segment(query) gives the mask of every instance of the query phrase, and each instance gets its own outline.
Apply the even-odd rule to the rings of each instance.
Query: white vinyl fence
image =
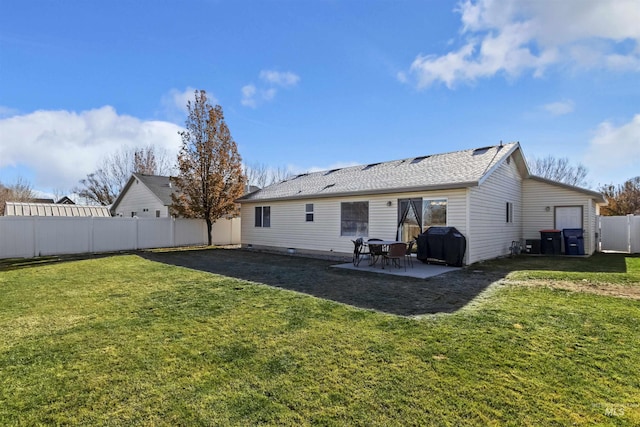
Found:
[[[599,251],[611,251],[631,253],[640,253],[640,216],[629,215],[625,216],[598,216],[599,240]]]
[[[171,247],[207,244],[207,228],[204,220],[192,219],[152,218],[148,219],[138,218],[63,217],[0,217],[0,258],[25,258],[50,255],[105,252],[163,247]],[[218,220],[214,225],[212,232],[212,243],[220,245],[240,244],[240,218]]]

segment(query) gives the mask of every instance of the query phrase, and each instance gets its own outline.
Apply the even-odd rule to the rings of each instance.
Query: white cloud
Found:
[[[242,87],[241,90],[242,95],[241,104],[248,107],[255,108],[257,107],[257,101],[255,97],[257,90],[255,86],[251,84]]]
[[[617,126],[607,120],[600,124],[591,140],[584,159],[585,164],[594,175],[605,177],[601,184],[615,183],[621,183],[630,178],[640,175],[640,169],[637,164],[640,157],[640,114],[636,114],[630,122]]]
[[[270,70],[262,70],[259,74],[259,78],[265,83],[259,88],[252,84],[247,84],[241,88],[242,97],[241,104],[251,108],[256,108],[260,103],[267,102],[274,100],[279,88],[284,88],[289,89],[296,86],[300,80],[299,76],[291,72],[281,72]]]
[[[594,67],[623,71],[640,71],[640,3],[636,0],[573,0],[551,1],[513,0],[466,0],[460,4],[457,10],[461,15],[461,27],[462,47],[442,55],[418,55],[411,66],[409,72],[418,88],[424,88],[440,81],[450,88],[459,82],[472,82],[479,78],[490,77],[500,73],[510,76],[517,76],[526,71],[531,71],[534,76],[541,76],[550,65],[567,63],[575,67],[589,68]],[[407,80],[406,74],[399,74],[399,81]]]
[[[96,169],[104,157],[126,147],[153,145],[166,151],[170,159],[176,155],[180,145],[179,126],[172,123],[161,121],[143,121],[131,116],[119,115],[112,106],[105,106],[100,108],[79,112],[61,110],[51,111],[36,111],[32,113],[0,119],[0,133],[2,140],[0,147],[0,169],[7,167],[24,167],[33,172],[35,182],[31,183],[37,188],[60,188],[69,189],[77,185],[79,180]]]
[[[271,84],[283,87],[291,87],[297,85],[300,80],[299,76],[291,72],[281,72],[270,70],[262,70],[259,75],[260,79]]]
[[[542,108],[546,111],[555,116],[558,116],[568,114],[574,111],[575,106],[573,100],[566,100],[545,104]]]

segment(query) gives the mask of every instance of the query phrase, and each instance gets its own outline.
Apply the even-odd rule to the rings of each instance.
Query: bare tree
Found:
[[[601,215],[617,215],[640,214],[640,176],[628,180],[623,184],[616,186],[612,184],[602,186],[599,190],[606,198],[608,205],[601,208]]]
[[[235,143],[225,122],[222,109],[218,104],[214,107],[209,104],[204,90],[195,90],[194,102],[187,101],[188,117],[185,123],[186,130],[181,132],[182,144],[178,157],[178,175],[174,179],[178,192],[172,194],[172,211],[184,217],[205,219],[208,231],[208,245],[212,243],[212,225],[218,218],[237,212],[237,207],[234,201],[244,193],[245,178],[242,172],[242,162]]]
[[[550,155],[543,158],[532,158],[529,163],[532,174],[555,181],[564,183],[569,185],[581,187],[587,187],[588,183],[586,179],[588,172],[587,168],[583,165],[579,163],[576,165],[571,165],[568,158],[556,158]]]
[[[69,197],[69,196],[72,192],[65,190],[61,188],[54,188],[52,191],[54,196],[54,200],[56,203],[66,196]]]
[[[124,185],[108,174],[102,167],[95,172],[90,174],[84,179],[80,180],[82,187],[75,188],[73,191],[90,203],[96,203],[105,206],[112,204]]]
[[[153,175],[167,175],[171,174],[173,167],[167,156],[166,151],[152,146],[136,147],[129,149],[124,148],[106,157],[103,161],[100,168],[80,181],[81,186],[71,190],[88,201],[102,205],[108,205],[113,203],[129,179],[132,173],[137,173]]]
[[[262,163],[256,163],[249,165],[244,165],[244,173],[247,183],[250,185],[256,186],[260,188],[263,188],[268,185],[268,169],[266,165]]]
[[[0,184],[0,216],[4,216],[5,206],[6,202],[10,200],[10,192],[9,188],[8,188],[1,183]]]
[[[292,174],[287,168],[283,167],[278,167],[276,168],[271,170],[271,175],[270,184],[276,183],[288,179],[292,176]]]
[[[0,182],[0,216],[3,216],[6,204],[6,202],[12,201],[13,202],[27,202],[35,198],[35,193],[34,193],[30,182],[19,176],[14,183],[8,186],[5,186]]]
[[[281,167],[273,168],[269,167],[263,163],[256,163],[244,166],[244,171],[248,184],[262,188],[289,178],[291,175],[285,167]]]
[[[19,176],[14,183],[8,187],[12,194],[12,201],[21,202],[27,202],[36,197],[30,182]]]

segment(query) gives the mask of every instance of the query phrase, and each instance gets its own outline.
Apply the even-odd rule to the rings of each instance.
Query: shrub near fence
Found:
[[[0,258],[13,258],[82,253],[93,253],[161,247],[168,247],[207,244],[207,235],[206,223],[201,219],[143,218],[54,217],[0,217]],[[240,218],[219,220],[215,225],[212,232],[214,244],[236,244],[240,242]]]

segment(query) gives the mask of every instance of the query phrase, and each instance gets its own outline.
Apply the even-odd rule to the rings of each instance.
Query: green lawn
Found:
[[[87,425],[373,425],[640,425],[640,301],[537,286],[499,285],[490,289],[480,302],[452,314],[411,319],[364,310],[268,286],[151,262],[133,255],[22,267],[0,272],[0,425],[82,424]],[[507,279],[585,280],[639,287],[640,259],[616,255],[608,258],[575,259],[558,263],[555,271],[544,270],[542,261],[519,259],[486,264],[478,268],[512,268]]]
[[[640,256],[627,256],[620,254],[606,254],[598,253],[591,257],[538,257],[520,256],[508,261],[509,268],[515,270],[509,275],[509,279],[531,279],[554,280],[559,281],[563,280],[601,284],[640,285]],[[483,268],[493,268],[505,265],[505,260],[495,260],[483,264]]]

